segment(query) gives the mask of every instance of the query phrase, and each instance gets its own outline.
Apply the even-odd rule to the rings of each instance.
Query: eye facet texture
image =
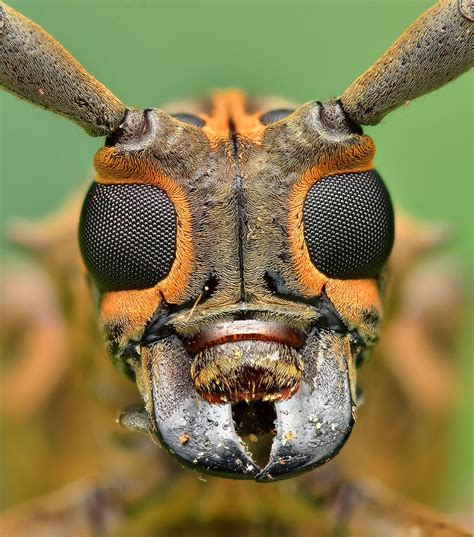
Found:
[[[389,194],[379,174],[374,169],[366,172],[340,174],[323,178],[317,181],[307,194],[303,210],[304,236],[311,260],[318,270],[329,277],[340,279],[358,279],[374,277],[378,275],[389,256],[394,242],[394,214]]]
[[[176,219],[175,210],[166,193],[157,186],[138,184],[128,184],[106,185],[95,183],[89,189],[83,205],[79,228],[79,238],[81,253],[85,264],[90,274],[100,288],[105,291],[140,289],[152,287],[168,275],[175,257],[176,241]]]
[[[295,109],[276,109],[265,113],[261,116],[260,121],[265,126],[269,125],[287,117],[293,113]]]
[[[205,123],[201,118],[192,114],[184,113],[178,113],[176,114],[172,114],[172,118],[173,117],[185,123],[199,127],[203,127]]]

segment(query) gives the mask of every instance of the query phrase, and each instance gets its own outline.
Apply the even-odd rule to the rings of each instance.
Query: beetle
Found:
[[[383,57],[336,99],[314,101],[296,109],[256,109],[254,100],[238,92],[223,92],[172,115],[156,109],[129,109],[92,77],[39,27],[2,3],[1,82],[7,90],[77,122],[91,135],[108,137],[93,161],[98,174],[84,201],[79,232],[82,255],[108,345],[116,366],[135,380],[145,403],[145,412],[125,412],[120,419],[124,426],[149,431],[183,463],[200,471],[228,477],[265,481],[287,478],[325,463],[339,451],[352,430],[356,411],[356,365],[377,339],[382,314],[381,297],[385,267],[393,241],[393,211],[389,195],[373,164],[374,144],[359,126],[376,124],[394,108],[442,85],[467,70],[473,63],[471,35],[472,19],[468,2],[442,0],[413,24]],[[276,420],[276,433],[267,464],[261,469],[247,452],[237,433],[262,433],[273,429]]]

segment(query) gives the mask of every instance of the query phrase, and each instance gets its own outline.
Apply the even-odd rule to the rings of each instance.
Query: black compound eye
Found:
[[[292,109],[276,109],[265,113],[260,118],[261,123],[266,126],[281,120],[287,117],[292,114],[296,110]]]
[[[176,113],[171,116],[185,123],[199,127],[203,127],[205,123],[201,118],[192,114],[184,113]]]
[[[166,193],[158,187],[150,185],[132,184],[105,185],[94,183],[89,189],[83,205],[79,227],[79,237],[81,253],[86,267],[100,289],[106,291],[150,288],[168,275],[175,257],[176,241],[176,220],[175,209]]]
[[[379,174],[374,169],[366,172],[341,174],[323,178],[317,181],[307,194],[303,210],[304,237],[312,263],[326,276],[341,279],[357,279],[374,277],[378,275],[389,256],[394,242],[394,218],[393,209],[389,194]]]

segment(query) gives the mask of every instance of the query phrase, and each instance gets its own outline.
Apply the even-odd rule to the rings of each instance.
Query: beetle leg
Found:
[[[442,86],[471,68],[474,63],[474,45],[472,33],[473,8],[471,2],[463,0],[440,0],[437,4],[420,16],[385,53],[382,57],[350,86],[342,95],[341,102],[344,109],[352,121],[362,125],[377,125],[386,114],[407,102]]]
[[[0,6],[0,85],[16,95],[42,107],[67,117],[82,126],[90,135],[99,136],[111,134],[122,122],[125,112],[125,107],[109,90],[89,74],[68,52],[47,33],[34,23],[2,2]]]

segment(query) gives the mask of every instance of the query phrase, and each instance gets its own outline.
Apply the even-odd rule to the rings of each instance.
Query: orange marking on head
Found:
[[[178,302],[182,297],[193,268],[194,258],[192,241],[191,212],[186,196],[182,188],[170,178],[159,173],[142,161],[130,155],[122,156],[116,154],[114,148],[102,148],[96,155],[94,161],[97,172],[96,182],[103,184],[145,184],[158,186],[164,190],[170,199],[176,211],[176,256],[168,276],[157,284],[154,289],[163,295],[167,302]]]
[[[343,280],[329,279],[325,287],[325,291],[328,297],[344,321],[350,329],[357,328],[363,337],[370,339],[374,339],[377,337],[378,323],[382,315],[382,306],[381,297],[376,279],[352,280]],[[377,315],[377,322],[370,324],[365,318],[367,314]]]
[[[205,117],[206,124],[203,130],[213,145],[219,140],[224,138],[228,139],[230,135],[230,129],[232,125],[236,133],[258,143],[262,138],[265,127],[259,122],[260,112],[249,114],[246,110],[247,99],[245,93],[237,90],[227,90],[213,93],[213,109],[210,116]]]
[[[347,304],[351,304],[357,309],[373,307],[380,311],[382,306],[379,290],[375,279],[367,279],[361,280],[357,279],[349,280],[345,280],[329,279],[325,289],[328,296],[339,312],[344,311],[349,314]]]
[[[125,340],[133,336],[137,337],[141,335],[143,328],[154,313],[159,305],[161,300],[159,285],[152,288],[141,290],[133,290],[110,292],[104,294],[101,302],[100,313],[100,320],[104,326],[110,322],[123,324]]]
[[[303,224],[303,211],[304,201],[311,187],[321,178],[336,174],[361,172],[373,169],[372,159],[374,154],[374,143],[368,136],[361,136],[361,144],[344,148],[322,160],[315,166],[307,170],[298,180],[291,191],[289,201],[289,213],[288,228],[290,247],[294,264],[303,292],[310,296],[316,296],[321,293],[328,277],[321,273],[312,263],[304,237]]]
[[[209,136],[220,135],[224,137],[228,137],[230,124],[229,101],[233,92],[227,92],[223,91],[221,92],[215,92],[212,97],[212,109],[211,114],[205,116],[206,125],[203,127],[203,131]]]

